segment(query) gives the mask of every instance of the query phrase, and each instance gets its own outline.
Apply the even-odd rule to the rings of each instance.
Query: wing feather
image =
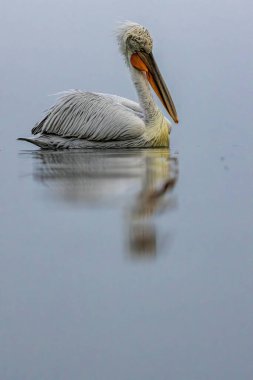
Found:
[[[72,137],[83,138],[92,141],[107,141],[133,139],[142,135],[145,131],[145,125],[142,110],[138,103],[113,95],[85,92],[75,90],[64,94],[52,108],[50,108],[47,114],[42,121],[36,124],[32,131],[33,134],[41,133],[54,134],[65,137]]]

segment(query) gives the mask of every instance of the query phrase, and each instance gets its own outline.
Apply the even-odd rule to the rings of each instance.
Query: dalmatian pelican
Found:
[[[152,52],[153,42],[149,31],[144,27],[136,23],[127,21],[121,24],[117,30],[117,38],[120,50],[130,71],[131,77],[137,92],[139,104],[128,99],[114,95],[91,92],[85,92],[78,90],[71,90],[60,94],[58,101],[47,112],[44,118],[33,127],[32,134],[39,135],[34,138],[19,138],[45,149],[102,148],[139,148],[168,147],[171,124],[155,103],[151,93],[150,85],[173,120],[178,124],[178,116],[171,96],[156,63]]]

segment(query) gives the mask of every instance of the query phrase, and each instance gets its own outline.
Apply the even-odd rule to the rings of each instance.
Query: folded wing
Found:
[[[143,114],[141,107],[136,103],[127,99],[113,95],[85,92],[77,90],[62,94],[58,101],[48,112],[44,119],[35,125],[31,132],[34,134],[40,133],[58,135],[64,137],[73,137],[86,139],[92,141],[108,141],[134,139],[142,135],[145,131],[145,126]]]

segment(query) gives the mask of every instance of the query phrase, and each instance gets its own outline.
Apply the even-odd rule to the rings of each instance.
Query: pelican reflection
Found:
[[[178,160],[174,157],[170,157],[168,149],[162,149],[124,150],[120,152],[114,150],[96,151],[33,151],[32,155],[34,159],[34,175],[35,179],[46,185],[50,190],[50,194],[56,199],[66,202],[87,204],[95,206],[108,205],[112,208],[120,202],[124,211],[128,250],[135,256],[143,254],[151,255],[157,252],[157,228],[154,219],[154,215],[174,207],[175,203],[170,194],[177,181],[178,175]]]

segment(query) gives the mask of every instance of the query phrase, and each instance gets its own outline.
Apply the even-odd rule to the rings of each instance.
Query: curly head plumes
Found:
[[[152,50],[153,45],[153,41],[147,29],[145,27],[133,22],[127,21],[120,24],[116,32],[118,42],[121,53],[127,58],[129,53],[134,53],[139,51],[143,51],[149,54]]]

